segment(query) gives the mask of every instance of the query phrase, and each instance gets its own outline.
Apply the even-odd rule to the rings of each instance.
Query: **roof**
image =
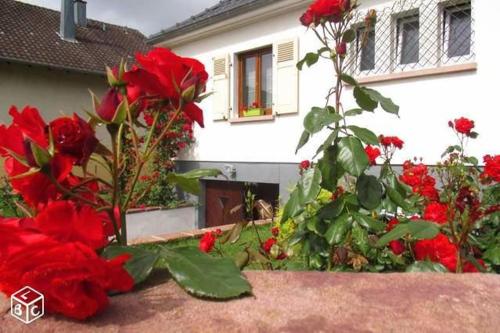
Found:
[[[206,9],[202,12],[193,16],[188,19],[178,23],[175,25],[149,37],[148,43],[154,44],[203,28],[251,11],[283,0],[221,0],[218,4]]]
[[[0,0],[0,60],[33,64],[81,72],[100,74],[105,73],[105,65],[112,66],[119,64],[120,60],[132,56],[137,52],[144,52],[149,48],[146,44],[145,36],[135,29],[114,25],[93,20],[88,20],[86,27],[76,27],[76,42],[62,40],[58,35],[60,22],[60,12],[12,0]]]

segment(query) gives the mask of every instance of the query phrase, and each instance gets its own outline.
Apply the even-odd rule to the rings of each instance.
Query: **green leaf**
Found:
[[[393,203],[407,211],[410,211],[411,209],[410,205],[405,201],[403,197],[399,192],[388,186],[386,186],[386,190],[387,194]]]
[[[322,236],[325,232],[326,226],[321,219],[320,219],[316,216],[312,216],[314,217],[309,218],[306,223],[307,230],[313,232],[318,235]]]
[[[352,125],[347,127],[350,130],[354,133],[354,135],[367,144],[372,145],[379,145],[379,141],[377,136],[371,131],[368,129]]]
[[[337,160],[340,164],[342,168],[352,175],[357,177],[361,175],[369,165],[369,160],[359,139],[355,137],[349,136],[350,137],[345,137],[340,140],[338,145],[339,149],[338,153]]]
[[[398,115],[399,113],[399,106],[394,103],[390,98],[387,98],[381,95],[378,91],[368,88],[363,88],[364,92],[373,100],[380,103],[380,105],[386,112]]]
[[[356,39],[356,33],[354,29],[349,29],[345,31],[342,37],[342,42],[349,43],[350,43]]]
[[[378,104],[378,102],[372,99],[366,92],[364,88],[357,86],[354,89],[353,93],[357,103],[363,110],[369,111],[373,111],[377,108]]]
[[[244,227],[248,225],[249,221],[241,221],[237,223],[224,235],[224,236],[219,239],[220,244],[224,244],[228,242],[232,244],[233,244],[239,240],[242,231]]]
[[[304,171],[301,179],[298,184],[299,194],[299,199],[302,205],[308,204],[315,200],[319,193],[321,189],[320,183],[322,179],[320,170],[316,168],[311,168]]]
[[[295,154],[308,142],[310,137],[310,133],[307,131],[303,131],[296,149]]]
[[[241,273],[239,269],[231,258],[216,258],[201,252],[196,247],[182,247],[178,248],[163,248],[160,253],[165,260],[168,269],[176,281],[187,291],[195,296],[222,299],[233,298],[251,292],[251,286]]]
[[[316,153],[313,158],[314,159],[319,153],[328,149],[337,138],[340,131],[340,129],[339,128],[335,128],[332,132],[327,138],[321,146],[317,149]]]
[[[330,219],[332,220],[340,215],[344,209],[345,205],[345,200],[341,197],[336,200],[332,201],[320,208],[320,209],[317,214],[320,219]]]
[[[380,204],[382,199],[383,193],[383,188],[381,184],[375,176],[370,175],[368,176],[363,174],[359,177],[356,186],[358,202],[365,208],[369,210],[373,210],[377,208]]]
[[[325,238],[330,245],[338,244],[342,242],[347,232],[350,223],[349,214],[343,214],[338,218],[331,223],[328,229],[325,234]]]
[[[309,113],[305,116],[304,121],[304,126],[305,130],[311,134],[316,133],[320,131],[326,126],[335,122],[342,120],[342,116],[335,112],[331,112],[326,108],[313,107]]]
[[[355,223],[352,229],[352,233],[353,243],[354,245],[362,254],[366,256],[370,248],[367,231],[359,226],[359,225]]]
[[[412,220],[407,223],[409,233],[412,237],[412,238],[417,240],[422,239],[431,239],[437,236],[440,230],[439,226],[435,223],[421,220]]]
[[[296,65],[298,70],[302,70],[304,64],[307,64],[308,67],[310,67],[316,63],[319,59],[319,54],[317,53],[310,52],[306,54],[304,58],[297,63],[297,65]]]
[[[177,185],[184,191],[195,195],[199,195],[201,190],[199,179],[203,177],[215,177],[223,174],[219,169],[195,169],[183,174],[171,173],[167,174],[166,180],[171,184]]]
[[[385,229],[386,225],[386,224],[382,222],[365,215],[356,212],[352,212],[351,215],[356,222],[360,225],[368,229],[370,229],[376,231],[381,231]]]
[[[152,272],[156,263],[160,257],[159,254],[136,247],[116,246],[110,246],[104,249],[102,254],[104,258],[111,259],[123,254],[130,254],[132,257],[125,263],[124,267],[134,280],[136,285],[146,280]]]
[[[326,189],[332,192],[336,190],[338,181],[342,176],[345,172],[336,160],[337,155],[335,146],[329,146],[324,152],[323,156],[318,162],[318,167],[321,172],[322,176],[322,181],[321,186]]]
[[[344,113],[344,116],[349,117],[347,116],[352,116],[361,115],[363,113],[363,109],[357,108],[349,110]]]
[[[289,198],[287,202],[284,207],[283,214],[281,220],[281,222],[285,222],[291,218],[293,218],[300,214],[304,210],[304,206],[301,203],[299,196],[299,192],[298,188],[295,188],[293,192],[291,193]]]
[[[378,247],[382,247],[389,243],[390,241],[399,239],[408,234],[409,233],[409,229],[407,224],[401,223],[397,225],[392,229],[392,230],[385,234],[377,241],[376,246]]]
[[[406,272],[430,272],[447,273],[448,269],[442,265],[438,263],[436,263],[429,261],[416,261],[411,265],[406,268]]]
[[[344,82],[348,84],[353,86],[357,86],[358,84],[356,80],[352,77],[344,73],[340,75],[340,79]]]
[[[493,247],[489,249],[484,253],[483,258],[488,261],[495,265],[500,265],[500,245],[498,244]]]
[[[111,122],[119,125],[123,123],[126,119],[129,108],[127,98],[124,98],[120,104],[118,106],[116,110],[113,118]]]

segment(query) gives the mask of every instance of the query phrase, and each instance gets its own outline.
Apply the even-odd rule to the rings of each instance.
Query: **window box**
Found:
[[[251,108],[247,110],[244,110],[243,112],[243,116],[246,117],[260,116],[264,115],[264,109],[260,108]]]

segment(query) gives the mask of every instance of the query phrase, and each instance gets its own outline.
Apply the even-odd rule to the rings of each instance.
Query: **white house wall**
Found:
[[[500,121],[500,85],[498,81],[500,70],[498,16],[500,12],[500,1],[484,0],[474,0],[473,7],[477,71],[370,84],[369,86],[380,91],[400,105],[400,119],[378,110],[374,115],[366,114],[356,120],[358,125],[373,128],[377,134],[396,135],[405,140],[405,149],[397,155],[394,163],[400,163],[414,156],[423,158],[430,165],[439,161],[442,151],[456,139],[447,126],[448,120],[464,116],[475,120],[480,137],[469,144],[469,152],[478,157],[498,151],[500,139],[499,125]],[[324,61],[309,69],[305,68],[299,75],[299,114],[280,116],[271,121],[247,123],[230,123],[226,121],[212,121],[211,100],[206,100],[201,104],[205,117],[205,129],[195,129],[196,145],[181,159],[202,161],[269,162],[292,163],[311,158],[325,135],[318,135],[297,155],[293,154],[303,127],[303,119],[312,106],[321,106],[334,78],[331,63]],[[301,26],[298,19],[303,11],[295,11],[287,14],[177,47],[173,50],[185,56],[195,57],[204,63],[211,76],[213,71],[212,58],[225,54],[233,54],[231,63],[235,64],[235,53],[263,46],[271,45],[275,42],[298,37],[300,57],[320,47],[313,33]],[[349,88],[345,92],[344,101],[345,108],[356,107]],[[234,108],[235,75],[232,67],[231,98]],[[370,1],[364,7],[383,4],[383,1]],[[209,82],[207,90],[211,91],[213,83]]]

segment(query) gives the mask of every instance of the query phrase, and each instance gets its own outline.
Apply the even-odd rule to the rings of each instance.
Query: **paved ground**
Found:
[[[130,294],[114,297],[108,311],[86,323],[77,323],[57,317],[49,316],[30,325],[21,324],[7,314],[0,316],[0,332],[218,332],[436,332],[500,332],[500,276],[473,274],[462,275],[446,274],[334,274],[310,272],[302,273],[280,272],[251,272],[246,273],[254,288],[254,295],[229,302],[204,301],[190,297],[171,281]]]

